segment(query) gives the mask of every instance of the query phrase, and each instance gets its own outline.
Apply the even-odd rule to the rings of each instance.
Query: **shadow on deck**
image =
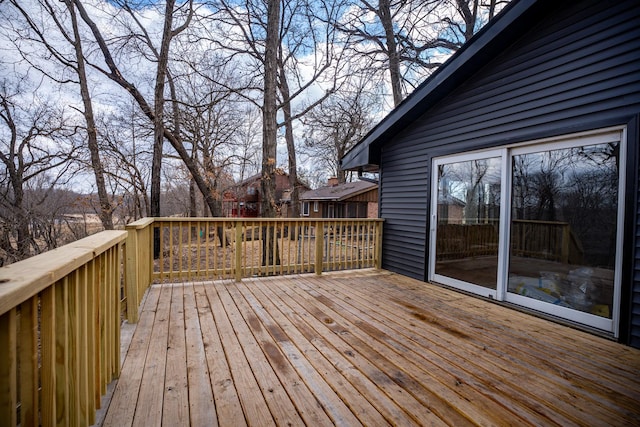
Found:
[[[147,292],[115,389],[102,423],[106,426],[143,425],[314,425],[563,425],[640,425],[640,351],[595,336],[478,299],[381,270],[362,270],[313,275],[302,275],[226,281],[190,282],[152,285]]]

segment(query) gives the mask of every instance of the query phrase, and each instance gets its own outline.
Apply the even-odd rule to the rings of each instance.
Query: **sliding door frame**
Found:
[[[500,178],[501,182],[500,193],[500,218],[504,215],[505,190],[504,186],[505,178],[505,147],[496,149],[486,150],[444,156],[432,159],[431,193],[430,214],[429,251],[428,280],[456,288],[468,292],[499,300],[504,293],[501,289],[503,278],[502,272],[505,267],[503,258],[500,252],[506,243],[501,218],[500,220],[498,240],[498,252],[497,281],[495,289],[489,288],[436,273],[436,250],[438,219],[438,169],[440,165],[484,159],[495,158],[500,158]]]
[[[439,156],[432,159],[428,271],[428,280],[500,301],[504,301],[528,308],[611,333],[618,337],[620,315],[624,228],[626,163],[627,157],[627,134],[626,125],[608,128],[536,140],[490,149]],[[562,307],[510,292],[507,285],[509,271],[511,218],[512,178],[513,157],[517,155],[619,141],[619,165],[618,200],[616,224],[616,250],[614,268],[614,287],[611,319],[569,308]],[[501,169],[500,208],[497,277],[496,288],[492,289],[436,273],[436,246],[438,222],[438,169],[440,165],[496,157],[500,158]]]

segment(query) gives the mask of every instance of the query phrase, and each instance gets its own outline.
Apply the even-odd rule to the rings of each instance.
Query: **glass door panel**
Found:
[[[620,149],[620,142],[607,142],[598,144],[561,147],[553,146],[516,151],[511,161],[511,210],[507,297],[513,301],[578,321],[590,323],[585,314],[611,320],[614,310],[614,276],[616,264]],[[580,313],[566,315],[567,309],[575,310]]]
[[[434,162],[434,182],[437,186],[434,190],[437,194],[437,205],[432,204],[432,215],[435,220],[432,226],[432,254],[431,263],[432,279],[450,285],[463,288],[472,292],[487,294],[486,289],[495,291],[497,286],[501,187],[501,157],[458,156]]]

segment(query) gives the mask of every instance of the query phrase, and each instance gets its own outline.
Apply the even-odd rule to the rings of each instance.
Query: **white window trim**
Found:
[[[302,210],[301,215],[304,216],[309,216],[309,202],[307,201],[303,201],[302,204]]]

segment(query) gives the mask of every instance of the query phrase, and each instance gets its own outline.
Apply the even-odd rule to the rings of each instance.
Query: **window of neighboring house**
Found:
[[[309,202],[302,202],[302,216],[309,216]]]
[[[318,201],[314,201],[313,207],[313,211],[316,212],[320,211],[319,210],[319,205]]]

